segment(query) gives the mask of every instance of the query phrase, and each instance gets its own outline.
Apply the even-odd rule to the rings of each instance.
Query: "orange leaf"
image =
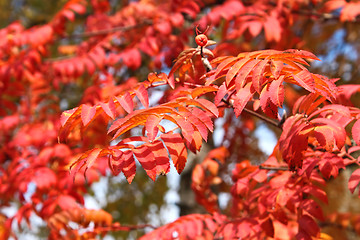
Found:
[[[247,58],[243,58],[238,61],[233,65],[231,67],[227,73],[226,76],[226,85],[229,86],[231,82],[234,78],[237,73],[238,73],[241,68],[242,67],[248,62],[252,60],[253,59]]]
[[[245,87],[240,89],[236,94],[234,101],[234,104],[233,104],[236,117],[238,117],[242,112],[244,108],[250,99],[252,98],[253,94],[251,91],[251,83],[248,83]]]
[[[270,83],[269,92],[270,100],[278,107],[282,107],[282,106],[284,99],[284,87],[283,82],[284,76],[282,75],[279,79],[275,80]]]
[[[153,153],[146,143],[142,145],[132,150],[136,158],[140,163],[146,172],[149,177],[154,181],[155,181],[156,177],[156,164],[155,157]]]
[[[125,151],[124,151],[122,156],[124,163],[124,165],[122,171],[130,185],[136,173],[136,165],[134,159],[133,154],[131,150],[127,150]]]
[[[107,115],[114,120],[115,118],[116,111],[116,107],[112,99],[110,99],[108,103],[99,102],[101,103],[99,103],[102,108]]]
[[[182,172],[185,166],[187,159],[187,150],[186,150],[184,142],[180,134],[176,133],[169,133],[165,134],[162,134],[161,137],[170,155],[172,161],[179,174]]]
[[[253,59],[255,60],[249,61],[239,70],[239,71],[235,80],[236,90],[239,91],[246,83],[247,78],[250,73],[254,68],[261,60],[257,59]]]
[[[134,105],[133,104],[133,100],[129,92],[125,92],[122,96],[118,97],[115,97],[120,104],[124,109],[126,112],[131,113],[133,112]]]
[[[168,153],[164,145],[161,141],[157,140],[157,141],[147,145],[154,155],[156,164],[156,175],[166,175],[170,170],[170,165],[168,155]]]
[[[304,69],[300,72],[296,74],[292,74],[292,76],[297,83],[301,86],[305,88],[307,90],[311,92],[315,92],[315,82],[310,72],[309,71]]]
[[[210,92],[216,92],[218,89],[212,86],[201,86],[196,88],[191,91],[191,95],[193,99],[197,98],[202,95]]]
[[[157,127],[162,119],[162,117],[160,116],[155,115],[151,115],[147,118],[146,123],[146,127],[147,135],[150,141],[153,141],[155,138],[158,132],[158,127]]]
[[[145,108],[148,108],[149,106],[148,92],[147,91],[144,85],[142,84],[140,84],[139,87],[134,90],[135,93],[138,98]]]

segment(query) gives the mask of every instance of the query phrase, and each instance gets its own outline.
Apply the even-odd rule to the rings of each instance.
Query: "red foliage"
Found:
[[[136,175],[137,165],[142,167],[151,180],[169,173],[171,161],[180,175],[187,164],[188,152],[198,153],[204,143],[214,146],[214,120],[224,118],[225,139],[219,147],[212,149],[192,171],[192,188],[198,202],[210,214],[192,214],[181,217],[144,235],[141,239],[314,239],[322,236],[321,223],[328,222],[347,226],[344,221],[350,222],[356,232],[360,232],[359,216],[349,216],[339,213],[325,215],[321,204],[329,202],[324,186],[351,165],[359,166],[359,160],[354,153],[360,150],[360,111],[351,100],[352,95],[360,91],[360,85],[335,86],[336,80],[310,72],[308,63],[319,59],[309,51],[292,49],[297,41],[293,36],[289,42],[284,36],[290,32],[296,18],[311,3],[314,7],[313,15],[332,14],[338,9],[340,22],[357,20],[360,14],[360,3],[351,1],[234,1],[189,0],[181,1],[130,1],[112,14],[110,0],[69,0],[48,23],[27,29],[16,21],[0,31],[0,164],[0,207],[7,207],[19,203],[13,217],[0,213],[0,240],[16,235],[15,224],[21,229],[23,220],[31,227],[31,216],[35,215],[42,219],[49,231],[49,239],[90,239],[114,231],[131,231],[148,225],[125,226],[114,221],[111,215],[103,210],[91,210],[84,208],[84,196],[88,191],[87,187],[109,172],[116,176],[123,173],[130,185]],[[258,167],[244,157],[249,144],[246,138],[257,126],[253,116],[277,127],[281,131],[277,145],[267,160]],[[243,52],[249,46],[239,43],[238,39],[261,38],[274,49]],[[347,183],[352,194],[360,184],[360,169],[355,169]],[[231,196],[228,212],[220,207],[217,187]],[[82,20],[82,34],[68,34],[68,26]],[[196,26],[208,27],[214,32],[201,33],[196,27],[196,36],[191,37],[191,42],[199,46],[191,49],[189,41]],[[84,38],[76,45],[61,45],[63,39]],[[157,102],[154,91],[161,92],[162,98]],[[301,96],[295,101],[295,89],[299,89]],[[220,40],[218,44],[209,39],[211,35]],[[285,109],[289,110],[289,116],[279,114]],[[76,223],[80,228],[73,229],[70,223]],[[221,27],[222,32],[214,33]]]

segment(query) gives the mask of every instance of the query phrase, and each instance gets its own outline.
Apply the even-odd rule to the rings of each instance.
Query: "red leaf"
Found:
[[[146,144],[150,147],[149,148],[153,153],[155,157],[156,167],[156,174],[159,175],[166,175],[170,170],[170,161],[169,163],[168,153],[164,145],[161,141],[158,140],[153,143],[149,144]]]
[[[79,206],[74,197],[69,195],[59,195],[59,196],[56,200],[57,203],[63,211],[64,210],[73,209],[79,207]]]
[[[202,87],[198,87],[192,90],[191,91],[191,97],[194,99],[198,98],[200,96],[210,92],[216,92],[218,89],[212,86],[200,86]]]
[[[74,117],[74,114],[80,114],[80,109],[77,107],[69,110],[64,111],[61,116],[60,119],[60,121],[63,128],[64,126],[68,121],[71,117]]]
[[[184,142],[180,135],[181,134],[176,133],[170,134],[172,133],[169,133],[161,135],[161,139],[163,140],[166,147],[167,148],[174,165],[177,170],[179,174],[183,171],[187,158],[187,150],[186,150]]]
[[[259,59],[253,59],[253,60],[248,62],[242,67],[238,73],[236,78],[235,80],[236,90],[239,91],[239,89],[243,88],[243,87],[246,83],[247,78],[250,73],[254,68],[261,60]]]
[[[336,122],[331,120],[327,118],[316,118],[312,120],[311,119],[311,124],[315,124],[314,132],[322,135],[326,142],[325,149],[329,148],[330,149],[333,144],[332,143],[332,142],[336,144],[336,148],[337,147],[339,151],[345,144],[346,136],[346,132],[344,128]],[[332,133],[331,135],[329,132],[330,130]]]
[[[319,61],[321,60],[312,53],[308,51],[296,49],[289,49],[285,51],[284,52],[292,54],[294,54],[299,57],[304,58],[315,60],[319,60]]]
[[[288,188],[282,188],[279,192],[276,197],[276,203],[283,207],[289,202],[287,201],[292,201],[293,196],[296,194],[296,191]]]
[[[219,115],[219,112],[217,107],[211,102],[208,100],[202,98],[194,100],[202,105],[201,106],[204,110],[208,110],[210,112],[216,117],[220,116]]]
[[[273,102],[271,99],[270,87],[268,83],[263,89],[261,92],[260,97],[260,103],[262,111],[267,115],[273,118],[277,118],[278,108]]]
[[[187,141],[191,142],[193,138],[192,139],[193,132],[194,134],[194,129],[191,123],[188,121],[183,117],[179,115],[174,115],[170,117],[173,119],[174,119],[174,123],[176,123],[180,128],[182,132],[182,134]]]
[[[104,67],[105,61],[106,58],[104,49],[101,47],[96,47],[92,49],[93,50],[89,52],[89,58],[93,60],[98,68],[101,69]]]
[[[115,118],[116,111],[116,107],[112,99],[109,99],[111,100],[107,103],[99,102],[101,103],[99,103],[104,111],[108,116],[114,120]]]
[[[227,88],[225,83],[223,83],[219,88],[216,94],[214,101],[215,105],[218,106],[224,97],[227,93]]]
[[[81,107],[81,118],[84,126],[87,126],[88,123],[93,120],[93,116],[94,117],[96,112],[96,108],[95,106],[91,106],[84,104]]]
[[[208,133],[207,128],[201,120],[195,115],[188,111],[186,112],[178,112],[182,115],[188,120],[189,120],[194,127],[198,130],[202,138],[206,141],[207,141],[207,139]]]
[[[230,65],[231,65],[237,60],[239,59],[236,57],[228,57],[222,61],[217,67],[216,71],[214,75],[215,79],[220,76],[217,76],[224,70],[230,67]]]
[[[129,184],[131,184],[136,172],[136,165],[134,159],[133,154],[131,150],[127,150],[125,151],[124,151],[122,156],[124,163],[123,169],[122,170]]]
[[[320,200],[324,202],[324,203],[328,203],[328,200],[326,192],[322,189],[314,185],[307,185],[309,186],[305,186],[303,190],[304,193],[307,193]],[[323,179],[321,176],[320,178],[323,180]]]
[[[95,71],[96,70],[94,62],[88,58],[85,57],[83,58],[82,59],[83,62],[86,67],[87,71],[90,76],[93,75],[93,74]]]
[[[136,95],[145,108],[148,108],[149,106],[149,102],[148,93],[146,89],[143,84],[140,84],[139,87],[134,90],[134,91],[136,94]]]
[[[86,163],[85,172],[92,166],[102,150],[103,149],[95,148],[89,152],[89,153],[87,157]]]
[[[292,74],[292,76],[297,83],[301,86],[307,90],[311,92],[315,92],[315,82],[311,74],[308,70],[305,69],[300,72],[296,74]]]
[[[319,227],[312,217],[308,216],[309,215],[304,215],[298,220],[299,226],[299,232],[302,231],[310,235],[311,236],[316,237],[319,235],[320,231]]]
[[[283,82],[284,76],[282,75],[279,79],[272,81],[269,88],[269,92],[270,100],[278,107],[282,107],[282,106],[284,99],[284,91],[285,93]]]
[[[144,169],[149,177],[154,181],[155,181],[156,177],[156,164],[155,157],[153,153],[146,143],[140,146],[134,149],[133,148],[133,153]]]
[[[109,164],[110,168],[115,176],[116,176],[122,171],[124,164],[124,159],[122,159],[123,152],[120,150],[114,150],[113,154],[109,156]]]
[[[75,12],[79,14],[83,14],[87,11],[86,10],[85,6],[82,5],[77,3],[71,3],[68,7],[68,8],[73,10]]]
[[[233,80],[235,76],[244,65],[248,62],[252,60],[253,59],[247,58],[243,58],[238,61],[233,65],[232,66],[228,71],[226,75],[226,85],[229,86],[232,81]]]
[[[185,138],[186,147],[191,151],[196,154],[198,150],[199,151],[200,151],[202,144],[202,138],[199,132],[198,131],[194,131],[192,135],[192,137],[191,142],[186,139]]]
[[[41,190],[48,189],[52,187],[56,184],[57,180],[57,178],[53,170],[50,169],[45,167],[41,167],[36,170],[33,180],[35,183],[37,188]]]
[[[141,55],[138,49],[134,48],[130,49],[128,49],[122,52],[121,56],[124,63],[127,67],[133,70],[134,70],[138,69],[141,65]]]
[[[126,112],[131,113],[133,112],[134,105],[133,100],[129,92],[125,92],[121,97],[115,97],[120,104],[124,109]]]
[[[352,174],[349,179],[348,186],[349,189],[353,194],[356,188],[359,184],[360,180],[360,169],[356,169]]]
[[[268,42],[275,41],[275,42],[279,42],[281,38],[282,32],[282,28],[279,19],[280,18],[279,13],[277,10],[273,10],[270,14],[267,15],[265,20],[264,25],[265,37]]]
[[[266,235],[270,237],[274,237],[274,227],[272,219],[268,217],[266,220],[261,223],[261,227],[266,234]]]
[[[322,209],[319,204],[315,203],[317,202],[311,199],[304,199],[300,206],[303,209],[312,216],[320,220],[321,221],[325,221]]]
[[[70,165],[71,175],[75,181],[75,174],[79,172],[81,168],[83,168],[85,165],[84,177],[85,175],[87,170],[93,165],[95,161],[103,150],[103,155],[105,155],[109,153],[109,152],[98,148],[94,148],[94,149],[88,151],[81,155],[81,157],[73,163]],[[76,167],[73,169],[74,165]]]
[[[146,123],[146,127],[147,135],[150,141],[153,141],[155,138],[158,132],[158,127],[157,127],[162,119],[162,117],[160,116],[154,115],[150,115],[147,119]]]
[[[313,238],[307,233],[303,230],[299,231],[296,235],[295,234],[296,240],[313,240]]]
[[[236,94],[234,101],[234,104],[233,104],[236,117],[238,117],[242,112],[244,108],[250,99],[252,98],[253,94],[251,91],[251,83],[248,83],[245,87],[240,89]]]
[[[284,65],[284,63],[283,62],[272,59],[271,60],[271,64],[270,68],[272,75],[276,78],[274,79],[278,79],[280,75],[282,69]]]
[[[263,76],[266,65],[267,64],[269,60],[267,59],[263,59],[265,60],[262,60],[254,67],[252,77],[252,81],[254,89],[259,93],[261,92],[261,88],[263,83]]]
[[[209,131],[213,132],[213,123],[211,119],[206,113],[206,112],[198,108],[192,108],[191,113],[196,116],[201,122],[205,124],[205,125],[209,130]]]
[[[62,11],[61,12],[61,13],[63,16],[71,21],[74,21],[75,19],[75,13],[72,11],[65,9]]]
[[[352,128],[352,136],[355,142],[359,147],[360,145],[360,120],[357,120],[354,124]]]

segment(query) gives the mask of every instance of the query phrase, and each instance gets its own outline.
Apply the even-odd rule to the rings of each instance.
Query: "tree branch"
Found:
[[[97,230],[102,231],[131,231],[140,229],[149,228],[156,229],[156,227],[152,225],[148,224],[132,225],[123,225],[116,223],[111,226],[107,227],[100,227],[96,228]]]
[[[280,166],[278,167],[259,165],[259,169],[265,170],[280,171],[289,171],[290,169],[288,167],[284,166]]]
[[[280,124],[281,122],[271,119],[256,112],[245,107],[243,110],[244,111],[264,121],[269,124],[274,126],[282,130],[281,124]],[[223,98],[222,101],[223,102],[228,105],[232,107],[234,105],[227,100]]]
[[[244,111],[254,116],[255,116],[260,119],[278,128],[282,129],[278,121],[271,119],[252,110],[247,108],[244,108],[243,111]]]
[[[138,28],[151,25],[153,24],[153,21],[151,20],[147,20],[145,19],[142,23],[133,25],[124,26],[101,30],[89,32],[77,33],[72,34],[63,36],[58,39],[61,40],[59,39],[72,38],[85,38],[102,35],[106,35],[106,34],[118,32],[123,31],[127,31]]]

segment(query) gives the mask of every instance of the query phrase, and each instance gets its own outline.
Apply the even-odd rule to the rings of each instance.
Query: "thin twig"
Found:
[[[203,87],[203,85],[192,83],[188,82],[184,82],[183,84],[191,87]]]
[[[279,123],[279,122],[262,115],[254,111],[247,108],[245,108],[242,110],[264,121],[280,129],[282,129],[282,128]],[[223,98],[222,101],[223,102],[228,105],[230,106],[234,106],[229,101]]]
[[[46,63],[51,63],[59,61],[71,59],[77,56],[78,55],[72,54],[70,55],[57,57],[51,58],[45,58],[44,61]]]
[[[132,225],[121,225],[119,224],[118,226],[114,225],[116,226],[103,227],[99,227],[95,230],[102,231],[129,231],[141,229],[148,228],[156,229],[156,227],[152,225],[148,224]]]
[[[282,129],[280,125],[279,127],[279,122],[262,115],[254,111],[247,108],[245,108],[242,110],[252,115],[257,117],[262,120],[280,129]]]
[[[265,170],[280,171],[289,171],[289,168],[285,166],[281,167],[275,167],[269,166],[259,165],[259,169]]]
[[[60,39],[71,38],[86,38],[95,36],[104,35],[111,33],[123,31],[127,31],[145,26],[147,26],[153,24],[153,21],[151,20],[145,20],[141,23],[132,25],[117,27],[101,30],[88,32],[78,33],[67,35],[60,37]]]
[[[348,158],[354,163],[358,162],[358,160],[356,159],[348,153],[344,153],[344,157],[345,156]]]

